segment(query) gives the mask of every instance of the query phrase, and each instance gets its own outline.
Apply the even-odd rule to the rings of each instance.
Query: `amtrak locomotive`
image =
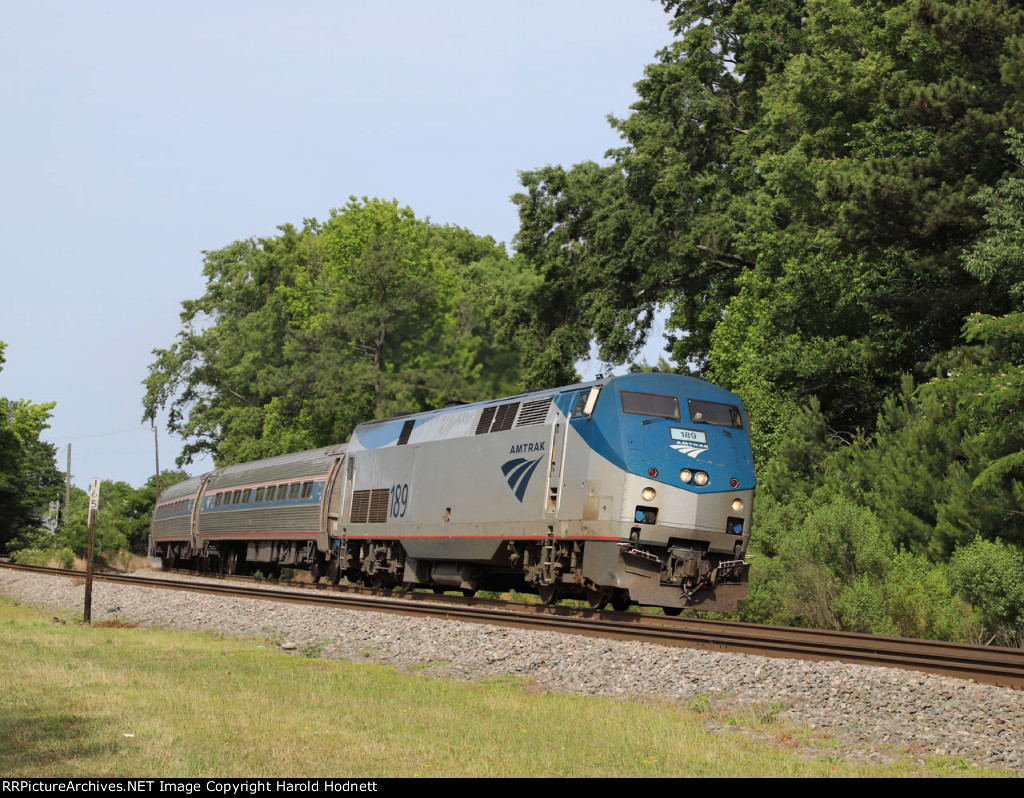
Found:
[[[537,592],[546,603],[564,597],[585,598],[593,606],[657,605],[674,614],[686,606],[729,613],[746,594],[748,565],[743,558],[749,541],[755,480],[745,411],[737,395],[698,379],[671,374],[641,373],[361,424],[349,443],[227,467],[174,485],[161,495],[151,528],[151,552],[169,566],[182,562],[233,573],[259,569],[267,573],[284,566],[310,569],[313,580],[346,578],[377,586],[431,587],[437,590],[521,590]]]

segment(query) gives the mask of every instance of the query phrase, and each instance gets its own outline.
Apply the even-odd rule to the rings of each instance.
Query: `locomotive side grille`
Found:
[[[361,490],[353,492],[350,513],[350,523],[366,523],[368,518],[371,490]]]
[[[404,422],[403,427],[397,442],[397,445],[403,445],[407,444],[411,436],[412,431],[415,424],[415,419],[410,419]]]
[[[499,406],[495,415],[494,422],[490,431],[495,432],[504,431],[512,429],[520,403],[517,402]]]
[[[497,407],[491,406],[483,409],[476,429],[475,434],[479,435],[488,433]]]
[[[387,520],[388,509],[390,496],[390,489],[375,489],[370,491],[368,523],[385,523]]]
[[[545,420],[552,400],[550,396],[545,398],[531,401],[523,404],[522,409],[514,426],[517,428],[542,424]]]
[[[353,491],[349,520],[350,523],[386,523],[390,498],[390,489],[375,489],[371,490]]]

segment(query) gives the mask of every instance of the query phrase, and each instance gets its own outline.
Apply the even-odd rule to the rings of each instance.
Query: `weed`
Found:
[[[759,723],[767,725],[774,725],[778,720],[779,714],[789,708],[786,704],[779,702],[775,702],[759,708],[757,712],[756,717]]]
[[[327,642],[322,640],[316,640],[299,647],[299,654],[304,657],[312,659],[321,658],[325,649],[327,646]]]

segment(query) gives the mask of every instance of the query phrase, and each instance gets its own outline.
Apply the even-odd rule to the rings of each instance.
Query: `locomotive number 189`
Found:
[[[408,484],[396,484],[392,486],[391,493],[392,498],[390,508],[390,517],[395,518],[399,518],[404,517],[408,508],[408,503],[409,489]]]

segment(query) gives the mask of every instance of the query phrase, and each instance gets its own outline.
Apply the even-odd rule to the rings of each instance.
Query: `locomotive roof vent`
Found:
[[[475,433],[477,435],[509,430],[513,427],[520,404],[519,401],[502,405],[483,408]]]
[[[516,428],[543,424],[546,419],[552,399],[551,396],[531,401],[524,403],[515,424]]]
[[[488,433],[496,411],[496,406],[492,406],[483,408],[475,433],[478,435]]]
[[[396,445],[403,445],[407,444],[411,436],[412,431],[415,424],[415,419],[410,419],[405,421]]]
[[[495,418],[490,431],[493,432],[505,431],[512,428],[520,405],[519,401],[499,406],[495,414]]]

